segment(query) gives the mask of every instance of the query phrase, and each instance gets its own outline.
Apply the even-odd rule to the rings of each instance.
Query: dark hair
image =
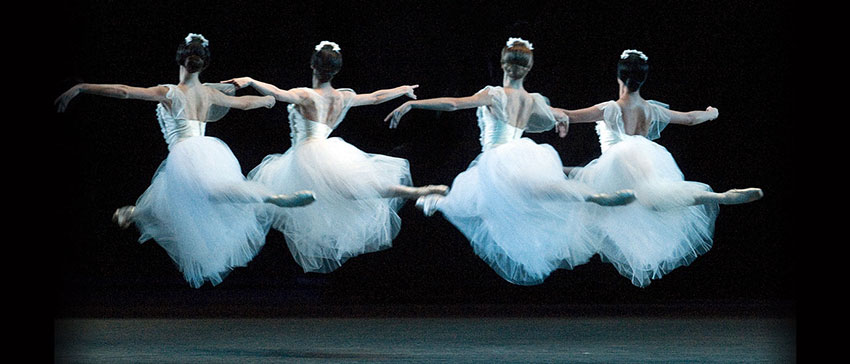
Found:
[[[508,47],[503,47],[501,54],[501,62],[505,71],[511,79],[518,79],[524,77],[530,70],[533,64],[533,51],[526,46],[520,43],[515,43]]]
[[[648,63],[638,53],[628,53],[626,58],[621,58],[618,63],[617,72],[617,76],[624,84],[630,92],[637,92],[645,81],[646,81],[649,69]]]
[[[178,47],[176,56],[176,60],[179,65],[183,66],[191,73],[199,72],[205,69],[210,63],[210,54],[209,47],[203,45],[203,40],[195,36],[189,43],[182,42]]]
[[[328,82],[339,72],[342,66],[342,56],[338,51],[334,51],[332,45],[325,45],[320,50],[316,51],[312,54],[310,64],[315,74],[320,82]]]

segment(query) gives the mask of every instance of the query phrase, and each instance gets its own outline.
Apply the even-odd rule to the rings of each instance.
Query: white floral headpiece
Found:
[[[316,52],[320,50],[327,45],[328,45],[332,46],[332,50],[336,52],[340,52],[341,49],[337,43],[329,41],[321,41],[315,48]]]
[[[507,47],[512,47],[515,43],[519,43],[523,45],[529,49],[529,50],[533,50],[533,48],[532,44],[528,41],[521,38],[516,38],[513,37],[509,38],[506,44]]]
[[[629,54],[635,54],[645,61],[648,61],[648,57],[642,52],[637,50],[632,49],[630,50],[625,50],[620,56],[621,59],[625,59],[628,58]]]
[[[209,44],[208,40],[202,35],[201,34],[189,33],[189,34],[185,39],[185,43],[188,45],[194,38],[198,38],[202,41],[202,45],[206,48]]]

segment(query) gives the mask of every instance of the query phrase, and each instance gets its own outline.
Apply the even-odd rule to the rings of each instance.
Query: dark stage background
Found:
[[[237,269],[217,287],[190,288],[163,249],[154,242],[138,245],[136,229],[120,230],[109,220],[115,208],[135,202],[168,152],[155,118],[153,103],[80,95],[65,114],[54,114],[48,127],[64,137],[53,146],[68,174],[58,193],[72,197],[56,208],[68,224],[44,228],[60,236],[52,248],[61,278],[55,281],[55,316],[62,317],[315,315],[383,314],[403,310],[412,314],[489,312],[500,313],[618,312],[641,306],[645,313],[672,306],[671,312],[765,311],[795,306],[794,262],[787,207],[791,185],[785,166],[789,160],[790,104],[787,97],[788,68],[786,8],[773,2],[619,2],[605,7],[594,2],[528,1],[499,6],[486,1],[452,2],[128,2],[96,1],[63,3],[57,23],[63,57],[55,60],[54,98],[76,82],[111,83],[145,86],[178,82],[178,68],[173,60],[177,44],[191,31],[209,38],[213,63],[200,77],[206,83],[245,75],[286,88],[310,86],[309,56],[319,40],[333,40],[341,45],[345,65],[332,84],[364,93],[405,84],[419,84],[418,98],[471,95],[486,85],[500,85],[499,51],[509,36],[528,38],[535,46],[535,63],[525,87],[548,97],[554,106],[576,109],[617,98],[616,61],[623,49],[642,49],[649,57],[652,70],[641,94],[683,111],[717,107],[721,118],[695,127],[669,126],[658,141],[673,154],[687,179],[707,183],[717,190],[756,186],[764,189],[766,198],[752,204],[722,207],[716,225],[714,248],[687,267],[679,268],[646,288],[638,288],[597,258],[570,271],[558,270],[543,284],[531,287],[515,286],[501,279],[473,253],[466,239],[439,214],[427,219],[409,203],[400,210],[402,229],[391,249],[354,258],[331,274],[306,274],[295,264],[279,231],[269,233],[265,247],[247,267]],[[334,134],[363,150],[409,159],[415,185],[449,184],[480,151],[474,110],[440,113],[418,110],[408,113],[398,130],[389,130],[382,118],[405,100],[399,99],[381,105],[354,108]],[[227,142],[247,173],[268,154],[284,152],[290,144],[284,103],[269,110],[232,111],[220,122],[207,125],[207,134]],[[566,165],[583,165],[600,154],[593,124],[578,124],[564,140],[551,133],[527,135],[535,141],[554,145]]]

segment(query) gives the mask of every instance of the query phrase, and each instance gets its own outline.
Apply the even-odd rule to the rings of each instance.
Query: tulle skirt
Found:
[[[437,204],[437,209],[469,239],[475,253],[505,280],[518,285],[532,285],[542,283],[556,268],[570,268],[587,262],[594,253],[589,241],[591,236],[580,214],[584,199],[591,191],[580,183],[566,179],[560,157],[550,145],[538,145],[526,137],[485,151],[472,162],[468,169],[456,177],[447,196]]]
[[[229,148],[220,140],[210,137],[197,136],[186,139],[173,145],[167,158],[157,170],[149,187],[136,203],[134,221],[141,233],[140,243],[152,239],[164,248],[177,265],[190,285],[197,288],[208,280],[215,286],[235,267],[244,266],[251,261],[263,246],[269,225],[257,219],[256,210],[264,196],[268,195],[267,189],[258,183],[247,181],[243,175],[239,164]]]
[[[598,158],[587,165],[571,173],[570,177],[585,183],[598,192],[612,192],[624,189],[634,189],[637,202],[629,205],[613,207],[588,206],[588,218],[593,222],[594,232],[597,236],[597,249],[603,259],[613,264],[622,275],[630,279],[634,285],[642,287],[678,267],[688,264],[711,248],[714,224],[718,211],[718,205],[692,205],[696,195],[712,191],[708,185],[684,180],[683,174],[670,154],[665,148],[643,137],[635,136],[613,145]]]
[[[287,193],[300,190],[311,190],[315,196],[316,201],[304,207],[290,208],[267,207],[264,212],[271,220],[274,228],[282,232],[293,257],[305,272],[329,272],[335,270],[351,257],[388,248],[399,231],[401,223],[397,211],[405,201],[400,198],[385,198],[386,189],[399,185],[412,185],[408,160],[386,156],[365,153],[337,137],[326,139],[311,139],[298,143],[283,154],[268,155],[249,175],[250,179],[264,184],[276,193]]]

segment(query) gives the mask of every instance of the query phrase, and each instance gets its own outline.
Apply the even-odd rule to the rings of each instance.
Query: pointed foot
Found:
[[[125,229],[129,227],[133,222],[133,217],[135,210],[135,206],[125,206],[120,208],[119,208],[113,213],[112,220],[113,222],[117,223],[120,228]]]

